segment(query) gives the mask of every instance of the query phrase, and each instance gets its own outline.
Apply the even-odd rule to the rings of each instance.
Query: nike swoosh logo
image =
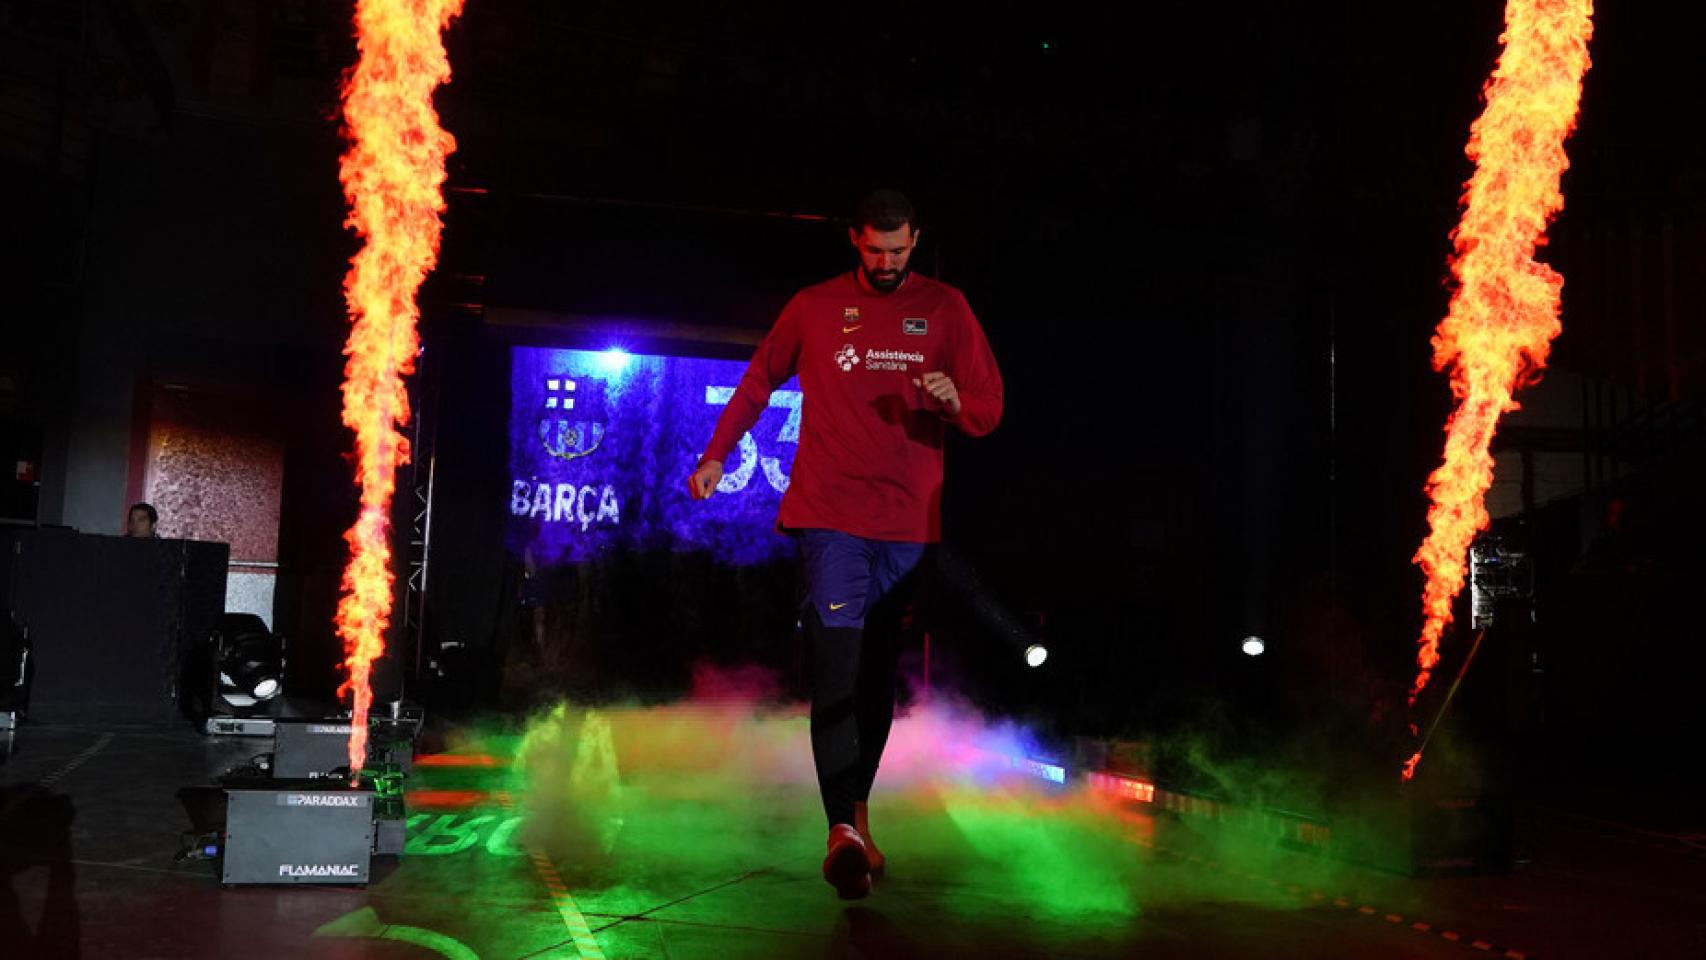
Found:
[[[862,325],[854,325],[852,326],[843,326],[842,331],[844,334],[854,332],[861,329]]]
[[[833,603],[833,602],[828,605],[831,611],[837,611],[847,606],[847,602],[837,603]]]

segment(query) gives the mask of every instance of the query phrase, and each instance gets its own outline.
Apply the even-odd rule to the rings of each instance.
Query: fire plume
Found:
[[[438,257],[446,159],[455,141],[439,124],[431,100],[434,89],[450,78],[449,62],[439,34],[461,10],[462,0],[357,0],[355,17],[360,61],[343,79],[342,96],[347,151],[340,160],[340,179],[351,212],[346,223],[364,240],[345,279],[345,294],[352,322],[343,387],[343,423],[355,433],[356,482],[360,490],[359,518],[345,536],[351,548],[335,622],[344,642],[347,677],[338,694],[353,693],[353,719],[349,753],[352,775],[365,765],[371,664],[382,652],[392,604],[389,515],[397,467],[408,462],[409,445],[398,429],[410,416],[404,378],[412,372],[418,348],[416,292]]]
[[[1490,445],[1502,413],[1519,408],[1512,394],[1539,379],[1559,325],[1562,276],[1534,258],[1549,221],[1563,206],[1560,179],[1568,164],[1563,142],[1575,126],[1592,25],[1592,0],[1507,0],[1501,56],[1484,90],[1485,108],[1473,125],[1466,153],[1476,166],[1463,195],[1461,220],[1453,235],[1455,288],[1448,313],[1433,339],[1435,369],[1448,372],[1458,404],[1447,425],[1444,460],[1427,481],[1429,533],[1414,559],[1426,574],[1417,676],[1408,696],[1412,708],[1438,662],[1440,639],[1452,620],[1452,604],[1464,585],[1471,541],[1490,522],[1483,499],[1494,478]],[[1403,778],[1409,780],[1420,758],[1420,750],[1404,765]]]

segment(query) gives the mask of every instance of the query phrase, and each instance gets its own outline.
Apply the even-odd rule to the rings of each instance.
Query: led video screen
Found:
[[[720,561],[740,565],[760,563],[790,555],[792,543],[774,532],[775,515],[791,471],[803,410],[797,382],[791,380],[773,394],[768,407],[725,464],[725,476],[715,497],[696,503],[687,494],[686,481],[744,371],[744,361],[521,346],[512,348],[511,367],[509,546],[518,554],[527,549],[538,564],[583,562],[620,550],[707,551]]]

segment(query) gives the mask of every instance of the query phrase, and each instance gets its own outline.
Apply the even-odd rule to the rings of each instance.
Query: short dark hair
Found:
[[[882,188],[867,193],[857,205],[851,226],[856,231],[868,226],[884,232],[896,230],[904,226],[910,226],[915,232],[918,228],[917,217],[913,206],[906,196],[894,189]]]
[[[147,515],[151,524],[158,524],[158,514],[156,508],[150,504],[145,502],[139,502],[132,505],[127,512],[127,517],[132,513],[138,510],[144,511]]]

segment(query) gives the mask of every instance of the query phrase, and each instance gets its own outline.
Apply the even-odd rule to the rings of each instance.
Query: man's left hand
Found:
[[[947,374],[937,371],[924,373],[921,378],[914,378],[914,384],[925,392],[938,405],[945,416],[952,418],[960,413],[962,406],[956,385]]]

